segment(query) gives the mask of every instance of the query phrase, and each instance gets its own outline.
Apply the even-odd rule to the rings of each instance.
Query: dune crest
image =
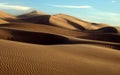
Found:
[[[31,11],[31,12],[20,15],[19,15],[16,17],[23,18],[30,17],[42,15],[45,15],[46,13],[40,11],[34,10],[35,11]]]

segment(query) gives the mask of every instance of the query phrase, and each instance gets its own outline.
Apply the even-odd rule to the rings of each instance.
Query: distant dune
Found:
[[[7,18],[12,18],[10,19],[16,18],[16,17],[12,15],[2,11],[0,11],[0,18],[6,19]]]
[[[34,10],[34,11],[21,15],[15,16],[12,15],[2,11],[0,11],[0,55],[1,59],[0,72],[1,75],[120,75],[120,43],[120,27],[115,27],[107,24],[101,23],[96,23],[85,21],[69,15],[60,13],[61,14],[50,15],[43,12],[38,11]]]
[[[109,25],[105,24],[100,23],[102,24],[99,23],[93,23],[85,21],[81,19],[79,19],[75,17],[69,15],[63,14],[58,14],[54,15],[57,16],[67,20],[69,22],[74,23],[78,25],[83,27],[88,30],[98,29],[103,27],[107,27]]]
[[[28,13],[20,15],[19,15],[16,17],[22,18],[26,18],[35,16],[44,15],[46,14],[43,12],[38,11],[34,10],[35,11],[32,11]]]

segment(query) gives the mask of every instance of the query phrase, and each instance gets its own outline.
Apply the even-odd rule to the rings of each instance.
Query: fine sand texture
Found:
[[[22,15],[14,16],[12,15],[3,11],[0,11],[0,75],[120,75],[120,27],[115,27],[107,24],[101,23],[96,23],[90,22],[65,14],[60,13],[60,14],[51,15],[38,11],[34,10],[34,11]]]

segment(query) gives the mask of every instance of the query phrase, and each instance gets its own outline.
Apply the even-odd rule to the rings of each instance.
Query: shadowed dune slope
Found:
[[[115,29],[111,27],[107,27],[103,28],[90,32],[86,31],[88,32],[84,31],[86,32],[82,31],[75,31],[67,29],[56,27],[47,25],[39,24],[24,23],[13,23],[9,24],[5,24],[0,26],[1,28],[5,28],[10,29],[8,28],[13,28],[13,30],[15,29],[22,30],[26,30],[24,31],[29,30],[33,32],[43,32],[52,34],[56,34],[57,36],[57,34],[61,35],[70,36],[78,38],[83,38],[93,40],[98,40],[102,41],[115,42],[120,43],[120,38],[119,40],[120,36],[120,35],[115,32],[117,32],[116,29]],[[111,30],[111,34],[110,32]]]
[[[116,26],[115,28],[116,28],[119,34],[120,34],[120,27]]]
[[[39,45],[27,44],[23,43],[15,42],[4,40],[0,40],[0,50],[1,62],[0,69],[1,67],[0,73],[3,75],[26,75],[30,74],[31,75],[120,75],[120,59],[120,51],[119,51],[112,49],[107,48],[99,47],[88,45],[82,44],[84,45],[69,45],[47,46]]]
[[[81,26],[78,26],[77,24],[70,21],[70,22],[65,19],[62,18],[57,16],[51,16],[49,21],[51,25],[52,25],[65,28],[75,30],[85,30],[85,28]]]
[[[26,18],[36,16],[43,15],[47,15],[45,13],[40,11],[39,11],[36,10],[32,11],[28,13],[16,16],[19,18]]]
[[[87,31],[86,29],[86,32],[97,33],[119,33],[119,31],[116,27],[112,27],[109,26],[101,28],[94,30],[89,30]]]
[[[11,28],[0,28],[0,39],[5,39],[5,40],[19,41],[20,42],[32,43],[32,44],[42,44],[42,45],[57,45],[57,44],[94,44],[95,45],[96,44],[96,45],[104,46],[104,47],[110,47],[115,49],[120,49],[120,47],[119,48],[120,45],[119,42],[120,42],[119,37],[115,35],[112,35],[112,36],[115,36],[114,38],[110,38],[111,37],[111,35],[107,35],[107,37],[103,39],[101,38],[98,35],[86,35],[86,36],[81,36],[81,38],[76,38],[71,36],[61,35],[61,34],[58,35],[57,34],[53,34],[53,33],[45,33],[45,32],[40,32],[41,31],[37,32],[35,31],[33,32],[33,31],[29,31],[27,30],[25,31],[25,30],[18,30],[18,29],[16,30],[16,29],[11,29]],[[95,38],[92,37],[90,36],[94,36]],[[115,38],[116,40],[113,40]],[[97,36],[96,38],[95,36]],[[108,36],[110,36],[109,38]],[[117,37],[116,39],[115,37]],[[93,41],[92,39],[94,39]],[[103,36],[103,35],[100,35]],[[88,37],[86,38],[86,37]],[[83,38],[83,39],[82,39]],[[84,38],[85,38],[85,39]],[[116,41],[117,40],[117,41]]]
[[[50,15],[37,15],[39,16],[34,16],[22,18],[19,19],[22,20],[24,22],[36,23],[37,24],[49,24],[49,21]]]
[[[4,30],[4,28],[0,28],[0,39],[3,39],[17,41],[24,42],[36,44],[62,44],[69,43],[68,39],[64,37],[58,35],[50,34],[42,32],[43,33],[39,32],[26,31],[22,30],[14,30],[16,29],[12,30],[14,29],[9,29],[5,28]]]
[[[69,36],[78,37],[79,37],[79,35],[83,36],[87,35],[87,33],[79,32],[81,31],[76,31],[72,30],[59,27],[48,25],[44,24],[40,24],[28,23],[11,23],[9,24],[1,24],[0,27],[3,28],[12,28],[22,30],[29,30],[37,32],[44,32],[49,33],[60,34]]]

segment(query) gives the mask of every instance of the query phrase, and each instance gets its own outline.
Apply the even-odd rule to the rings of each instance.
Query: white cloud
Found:
[[[84,8],[85,9],[92,8],[92,6],[86,5],[82,6],[78,6],[68,5],[49,5],[51,6],[64,8]]]
[[[16,5],[12,5],[4,3],[0,3],[0,9],[7,9],[20,10],[28,10],[32,8],[24,6]]]
[[[116,0],[112,0],[112,3],[116,3],[117,1]]]
[[[94,22],[102,22],[108,24],[117,25],[115,26],[120,25],[120,14],[118,13],[110,12],[102,11],[95,9],[91,11],[96,13],[91,13],[87,15],[89,17],[87,18],[94,21],[92,22],[96,21]],[[89,12],[91,12],[90,10]]]

